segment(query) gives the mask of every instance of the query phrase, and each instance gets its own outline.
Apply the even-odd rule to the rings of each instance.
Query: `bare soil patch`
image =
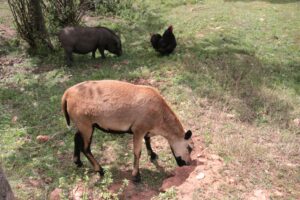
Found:
[[[5,79],[7,79],[11,77],[16,73],[20,73],[19,72],[24,69],[16,68],[15,69],[15,65],[22,63],[24,60],[25,59],[21,57],[17,58],[12,58],[5,56],[0,56],[0,79],[1,81]]]
[[[10,39],[16,36],[17,32],[16,34],[16,31],[7,26],[3,24],[0,24],[0,37],[2,37],[4,39]]]
[[[145,200],[149,200],[155,196],[160,192],[150,187],[146,184],[140,183],[141,184],[136,184],[130,181],[129,184],[119,196],[119,199],[122,200],[128,199],[133,200],[141,200],[141,199]],[[122,187],[122,183],[118,182],[111,185],[109,189],[113,192],[116,193],[118,193],[119,189]],[[127,176],[129,175],[130,177],[130,173],[128,173]]]
[[[194,137],[195,149],[192,154],[193,164],[192,166],[177,167],[168,174],[166,179],[161,183],[161,186],[155,188],[151,187],[145,183],[145,181],[139,184],[135,184],[130,181],[129,185],[128,185],[120,196],[120,199],[130,199],[134,200],[145,199],[150,199],[155,196],[159,194],[159,192],[163,192],[172,187],[176,188],[178,199],[193,199],[193,196],[197,195],[197,197],[211,197],[212,194],[216,195],[216,192],[221,185],[228,182],[234,185],[234,181],[229,179],[222,176],[219,172],[223,167],[224,165],[223,159],[217,155],[211,154],[204,149],[203,148],[202,138],[198,136]],[[153,145],[154,149],[164,149],[169,146],[162,143],[161,140],[156,140],[153,137]],[[122,182],[116,182],[111,185],[110,190],[113,192],[117,192],[121,188]],[[125,178],[130,180],[131,176],[129,169],[127,172],[123,172],[117,176],[122,180]],[[214,197],[221,197],[222,194],[219,195]],[[198,177],[200,173],[202,176]]]

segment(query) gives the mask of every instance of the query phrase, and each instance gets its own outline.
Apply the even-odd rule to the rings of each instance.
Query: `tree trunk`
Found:
[[[8,0],[9,5],[13,15],[17,30],[22,39],[24,39],[29,45],[31,49],[34,53],[38,48],[43,46],[47,47],[51,50],[54,50],[50,40],[46,27],[43,14],[42,8],[41,6],[42,0]]]
[[[12,191],[10,186],[7,180],[1,167],[0,165],[0,200],[15,200],[15,198]]]
[[[52,50],[54,49],[51,42],[48,34],[46,28],[43,14],[40,0],[30,0],[30,4],[31,16],[30,16],[32,24],[35,37],[38,41],[38,43],[41,42],[41,43],[46,45],[50,50]],[[40,44],[39,44],[37,45],[42,45]]]

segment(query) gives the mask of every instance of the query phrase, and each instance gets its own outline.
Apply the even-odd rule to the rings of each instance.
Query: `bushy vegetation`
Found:
[[[43,11],[42,13],[41,2],[40,0],[29,0],[31,1],[23,0],[7,0],[10,7],[18,33],[21,38],[27,42],[31,49],[35,52],[39,49],[45,47],[53,51],[53,47],[51,42],[45,25]]]
[[[121,13],[124,9],[126,10],[131,8],[133,3],[133,1],[131,0],[123,0],[125,1],[117,0],[94,0],[94,2],[95,8],[98,14],[103,15],[117,15]]]
[[[63,0],[44,0],[44,8],[48,26],[50,32],[55,34],[56,35],[58,31],[62,28],[66,26],[74,26],[78,25],[82,22],[82,18],[85,13],[89,8],[91,4],[87,1],[77,0],[71,0],[67,1]]]

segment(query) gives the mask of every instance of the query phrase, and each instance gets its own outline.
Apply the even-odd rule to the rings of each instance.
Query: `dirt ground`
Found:
[[[130,182],[128,187],[124,191],[120,197],[120,199],[126,199],[137,200],[141,199],[150,200],[154,196],[156,196],[159,192],[163,192],[172,187],[176,189],[178,199],[196,199],[204,197],[209,198],[213,193],[216,198],[221,197],[217,195],[217,190],[222,184],[227,183],[234,184],[234,181],[227,177],[223,177],[219,172],[222,168],[224,164],[223,160],[219,156],[209,153],[204,149],[201,137],[197,136],[193,138],[195,146],[195,148],[192,154],[193,163],[191,166],[177,167],[173,170],[169,177],[164,180],[158,192],[152,189],[146,185],[142,188],[140,186]],[[115,192],[121,187],[121,183],[115,183],[111,186],[110,190]],[[153,145],[155,149],[158,149],[161,144],[155,141]],[[126,173],[122,178],[126,178],[130,179],[130,173]]]

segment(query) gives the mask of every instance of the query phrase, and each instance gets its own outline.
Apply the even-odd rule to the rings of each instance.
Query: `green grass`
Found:
[[[76,55],[74,66],[70,68],[65,66],[62,49],[53,54],[40,57],[29,57],[12,42],[4,43],[5,58],[13,60],[22,56],[22,63],[5,67],[12,71],[0,79],[0,144],[1,148],[0,161],[17,196],[21,199],[45,199],[53,189],[59,187],[63,189],[64,198],[67,198],[74,186],[80,182],[88,184],[92,175],[90,163],[84,158],[84,168],[76,169],[72,162],[73,138],[74,130],[68,131],[64,118],[60,110],[60,99],[65,89],[74,84],[84,80],[111,79],[134,81],[141,79],[153,82],[167,99],[185,125],[195,124],[201,127],[203,132],[193,131],[197,135],[201,135],[209,149],[223,157],[227,168],[237,170],[232,174],[242,176],[241,184],[247,185],[248,190],[240,190],[224,185],[224,191],[230,191],[233,197],[241,197],[243,193],[256,187],[271,188],[280,188],[286,198],[296,199],[299,194],[299,169],[287,167],[284,163],[299,164],[299,131],[290,121],[300,116],[300,17],[299,13],[300,5],[298,1],[231,1],[211,0],[195,1],[136,1],[141,11],[135,15],[127,11],[113,20],[108,17],[95,22],[95,24],[111,27],[121,33],[124,55],[120,57],[108,56],[106,60],[97,59],[92,61],[89,56]],[[115,161],[103,162],[112,174],[104,182],[91,188],[98,194],[108,194],[106,188],[112,179],[120,181],[116,175],[122,173],[121,168],[132,169],[132,151],[126,147],[131,144],[131,135],[118,136],[106,135],[98,131],[94,134],[93,151],[98,161],[105,155],[105,151],[110,145],[116,157]],[[175,53],[167,57],[159,57],[150,46],[149,39],[150,33],[163,31],[169,24],[173,24],[178,43]],[[157,190],[167,175],[150,165],[144,147],[142,157],[141,169],[144,183]],[[210,109],[213,113],[224,112],[234,114],[235,120],[228,122],[205,116],[200,112]],[[163,167],[168,170],[174,168],[175,162],[168,150],[163,149],[159,154]],[[7,19],[11,19],[7,5],[1,4],[0,23],[6,25]],[[36,141],[37,135],[50,135],[51,141],[41,144]],[[156,198],[173,199],[174,191]],[[38,180],[39,184],[36,188],[28,182],[32,179]],[[263,171],[268,167],[272,176]],[[202,124],[202,119],[210,122]],[[17,121],[11,120],[17,115]]]

